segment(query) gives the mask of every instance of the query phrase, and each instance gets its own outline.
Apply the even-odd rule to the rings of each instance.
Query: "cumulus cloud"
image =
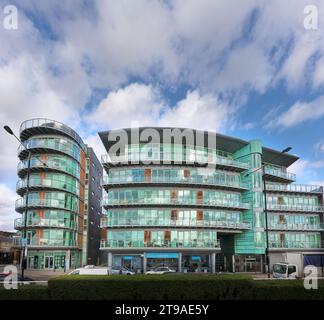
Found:
[[[14,204],[17,197],[16,193],[11,190],[6,186],[4,184],[0,184],[0,230],[12,231],[14,226],[14,220],[13,220],[16,216],[16,218],[20,216],[19,214],[15,212],[15,206]]]
[[[309,102],[297,102],[293,105],[286,111],[274,117],[267,125],[268,128],[279,127],[288,128],[299,124],[306,121],[318,119],[324,116],[324,96],[321,96],[313,101]]]
[[[210,94],[201,95],[197,90],[193,91],[188,91],[186,97],[178,102],[173,106],[168,105],[162,98],[158,89],[150,85],[135,83],[118,90],[109,92],[107,96],[99,105],[87,118],[90,124],[94,125],[103,129],[129,127],[136,123],[136,126],[149,126],[153,125],[160,126],[190,127],[200,129],[206,129],[217,130],[225,128],[231,112],[231,108],[226,103],[220,102],[217,96]]]

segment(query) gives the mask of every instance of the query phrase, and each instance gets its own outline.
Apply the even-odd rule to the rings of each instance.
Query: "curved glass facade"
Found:
[[[68,127],[58,122],[45,119],[35,119],[24,122],[21,126],[20,136],[22,143],[18,149],[18,155],[21,160],[17,168],[18,175],[22,179],[17,182],[17,193],[22,197],[16,201],[16,211],[22,213],[22,217],[15,220],[15,226],[19,231],[21,237],[26,237],[27,246],[33,247],[33,251],[28,251],[27,266],[34,268],[52,268],[56,266],[60,268],[64,267],[68,264],[76,266],[80,265],[82,242],[83,225],[82,218],[84,212],[86,147],[77,133]],[[28,176],[28,151],[31,151],[30,164],[30,171]],[[26,190],[29,190],[27,202]],[[50,252],[51,248],[55,248],[56,251]]]
[[[43,155],[41,154],[31,155],[31,169],[35,168],[39,169],[40,168],[46,170],[47,168],[50,169],[61,171],[68,174],[72,175],[78,179],[80,178],[80,167],[79,163],[75,160],[69,157],[61,155],[49,154]],[[24,160],[19,163],[17,168],[18,174],[22,170],[27,170],[28,166],[28,160]],[[43,163],[44,163],[48,166],[45,169]],[[39,162],[41,158],[42,162]]]
[[[49,172],[40,174],[34,173],[30,174],[29,183],[30,188],[36,187],[40,187],[45,189],[48,188],[58,189],[70,192],[76,195],[79,195],[79,181],[76,179],[68,175]],[[17,181],[17,191],[22,188],[26,188],[27,184],[27,179]]]
[[[69,138],[57,137],[44,137],[35,137],[31,138],[18,147],[18,156],[26,149],[49,149],[64,153],[72,157],[78,161],[80,161],[80,148],[77,144],[72,142]]]

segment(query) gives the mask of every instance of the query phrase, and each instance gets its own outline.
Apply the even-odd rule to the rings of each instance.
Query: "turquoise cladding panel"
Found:
[[[250,144],[237,151],[234,155],[234,157],[249,163],[250,167],[249,171],[251,174],[244,176],[247,172],[242,172],[242,181],[248,183],[249,189],[242,194],[242,198],[243,202],[250,203],[251,209],[243,212],[243,220],[251,224],[251,230],[244,231],[240,234],[235,235],[234,244],[234,252],[237,254],[263,254],[265,250],[264,246],[263,215],[262,177],[262,173],[261,170],[251,173],[254,170],[261,167],[262,163],[262,146],[260,140],[252,140]]]

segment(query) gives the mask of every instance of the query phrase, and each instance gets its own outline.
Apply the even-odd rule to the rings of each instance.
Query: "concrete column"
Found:
[[[112,267],[113,257],[111,252],[108,252],[108,264],[107,262],[108,268],[108,273],[109,275],[112,274]]]
[[[147,260],[145,252],[143,255],[143,273],[145,274],[147,270]]]
[[[183,253],[179,252],[178,263],[178,272],[182,272],[182,254]]]
[[[210,257],[211,257],[211,273],[215,273],[216,271],[216,254],[217,253],[213,252]]]
[[[68,250],[66,251],[65,264],[65,269],[66,271],[70,270],[70,257],[71,255],[70,250]]]
[[[235,273],[235,255],[232,255],[232,272]]]

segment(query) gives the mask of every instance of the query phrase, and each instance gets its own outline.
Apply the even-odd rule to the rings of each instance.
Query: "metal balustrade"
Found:
[[[250,204],[236,201],[228,201],[220,199],[218,200],[205,200],[199,201],[191,199],[173,199],[162,197],[157,198],[144,198],[131,200],[125,199],[123,200],[106,198],[102,199],[102,206],[112,206],[143,205],[175,205],[179,206],[184,205],[199,206],[222,207],[226,207],[240,209],[250,209]]]
[[[148,155],[147,152],[134,152],[130,154],[126,154],[112,157],[113,156],[103,155],[101,158],[101,162],[104,164],[115,164],[113,165],[122,164],[146,162],[151,162],[155,164],[170,164],[174,162],[193,164],[197,163],[200,164],[205,165],[209,164],[214,165],[220,165],[234,167],[239,168],[245,170],[249,168],[249,164],[247,163],[228,158],[213,154],[202,156],[203,155],[188,154],[173,152],[163,152],[159,154],[153,153],[152,155]]]
[[[194,220],[196,221],[188,220],[182,220],[160,219],[144,219],[116,221],[106,218],[102,218],[100,222],[101,228],[118,227],[132,228],[133,227],[142,226],[175,227],[195,227],[208,228],[206,227],[215,228],[240,229],[250,229],[250,224],[245,222],[227,221],[222,221]]]
[[[312,231],[319,231],[324,230],[324,225],[322,224],[271,224],[268,228],[268,229],[273,230],[291,230]]]
[[[107,176],[103,177],[102,185],[104,186],[126,184],[145,184],[149,183],[156,184],[185,184],[206,185],[217,186],[230,187],[240,189],[248,189],[248,184],[238,180],[234,181],[229,179],[223,179],[215,177],[193,176],[195,177],[155,177],[153,176],[149,178],[144,176],[136,177],[130,175],[126,177],[113,177]]]
[[[268,203],[267,205],[267,209],[273,211],[284,211],[303,212],[323,212],[324,210],[324,206],[322,205],[306,205],[300,204],[296,205],[290,204],[278,204]]]
[[[46,207],[63,209],[74,212],[78,212],[78,206],[79,205],[75,204],[75,207],[69,206],[64,202],[66,201],[61,201],[54,199],[29,199],[28,204],[28,208],[37,207]],[[21,212],[25,209],[26,205],[26,200],[22,198],[18,199],[17,199],[15,203],[15,207],[16,211]]]
[[[72,193],[76,195],[79,195],[79,187],[78,189],[76,182],[75,184],[62,181],[62,180],[46,178],[37,178],[31,177],[29,181],[29,188],[49,188],[56,189]],[[16,190],[18,194],[22,195],[27,186],[27,181],[25,180],[18,180],[17,184],[16,185]]]
[[[115,221],[110,219],[102,218],[101,221],[101,228],[110,227],[121,227],[130,228],[140,226],[147,227],[145,226],[172,227],[199,227],[204,228],[211,227],[209,228],[240,229],[250,229],[250,223],[231,221],[212,221],[200,220],[202,221],[197,220],[193,221],[189,220],[169,220],[163,219],[165,220],[159,219],[141,219],[125,221],[126,220],[120,221]]]
[[[66,229],[77,229],[77,228],[76,224],[70,223],[59,222],[57,219],[45,219],[41,218],[39,219],[33,219],[27,220],[27,227],[52,227]],[[20,229],[24,228],[24,222],[22,218],[19,218],[15,219],[14,224],[15,229]]]
[[[37,119],[32,119],[24,121],[21,125],[20,128],[20,133],[28,129],[35,128],[41,128],[54,129],[63,133],[66,135],[70,136],[74,140],[85,150],[86,147],[80,136],[72,129],[62,123],[61,123],[57,121],[43,118],[35,118]]]
[[[265,167],[265,174],[281,178],[286,180],[295,181],[296,181],[296,175],[292,173],[288,172],[278,169],[270,168],[266,166]]]
[[[266,184],[266,187],[267,191],[289,192],[296,193],[312,193],[323,194],[323,187],[321,186],[308,185],[300,184],[287,184],[289,185],[281,184]]]
[[[34,149],[48,149],[60,152],[70,156],[79,161],[80,157],[80,153],[76,148],[75,150],[73,146],[80,149],[77,145],[73,145],[71,141],[68,146],[66,143],[60,142],[59,143],[60,138],[54,138],[58,140],[54,142],[54,139],[39,138],[40,139],[31,139],[26,141],[19,145],[17,152],[19,157],[23,158],[22,153],[27,154],[27,150]]]
[[[290,241],[276,242],[270,241],[269,244],[269,248],[275,249],[273,248],[284,249],[306,249],[321,248],[321,243],[319,242],[299,241]]]
[[[79,179],[80,174],[78,170],[78,169],[73,166],[65,166],[57,165],[54,163],[48,163],[48,161],[42,161],[46,163],[46,167],[39,161],[33,161],[33,157],[31,163],[30,169],[31,167],[31,171],[34,169],[38,169],[51,170],[60,171],[64,173],[68,174]],[[17,168],[17,172],[19,175],[22,170],[28,170],[28,165],[27,161],[22,161],[18,163]]]
[[[77,241],[75,240],[54,239],[48,239],[35,237],[31,238],[27,238],[27,246],[44,247],[77,247]],[[22,244],[21,237],[15,237],[14,240],[14,246],[22,246]]]
[[[130,249],[132,248],[136,249],[145,248],[189,248],[187,249],[194,248],[209,248],[211,249],[220,248],[220,244],[219,241],[188,241],[184,242],[180,241],[166,241],[146,242],[138,240],[136,241],[114,240],[107,240],[103,239],[100,243],[100,248],[104,249],[105,248],[126,248]]]

